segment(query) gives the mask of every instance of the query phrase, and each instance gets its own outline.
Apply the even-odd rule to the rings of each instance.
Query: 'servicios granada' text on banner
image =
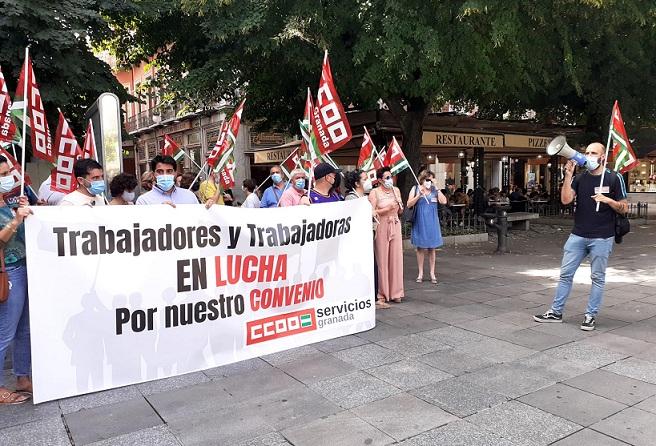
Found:
[[[198,371],[369,329],[375,327],[371,207],[366,198],[347,202],[273,209],[245,209],[216,206],[207,211],[202,205],[170,206],[126,206],[50,208],[40,207],[26,220],[34,394],[35,403]]]

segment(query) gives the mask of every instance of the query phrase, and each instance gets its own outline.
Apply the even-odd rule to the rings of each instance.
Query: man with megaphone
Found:
[[[558,285],[551,308],[543,314],[535,315],[534,320],[538,322],[562,322],[563,311],[571,290],[574,275],[584,258],[590,255],[592,285],[585,316],[580,328],[586,331],[594,330],[596,317],[602,300],[605,282],[605,272],[615,237],[615,214],[625,214],[628,208],[626,190],[622,176],[606,168],[606,152],[602,143],[592,143],[586,148],[584,156],[569,147],[563,137],[558,137],[550,144],[547,152],[552,155],[557,154],[569,158],[566,164],[563,185],[561,191],[561,202],[565,205],[572,203],[576,197],[576,206],[574,216],[574,226],[565,244]],[[585,171],[573,177],[576,165],[585,166]]]

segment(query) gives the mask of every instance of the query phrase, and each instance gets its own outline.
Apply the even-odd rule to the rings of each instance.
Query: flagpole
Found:
[[[612,136],[611,135],[612,124],[613,118],[613,112],[611,112],[611,116],[609,126],[609,131],[608,136],[605,153],[603,168],[601,176],[599,189],[599,193],[602,193],[603,189],[603,184],[605,173],[607,162],[608,154]],[[596,202],[596,212],[599,212],[600,206],[600,202]]]
[[[286,190],[289,185],[289,184],[291,181],[292,176],[291,174],[287,181],[283,190],[284,191]],[[302,159],[303,158],[299,157],[295,164],[294,169],[293,168],[292,173],[298,166]],[[282,193],[279,199],[278,197],[278,199],[276,205],[276,207],[279,207],[282,196]]]
[[[271,174],[269,174],[266,179],[257,186],[254,190],[254,193],[257,189],[258,190],[271,178]]]
[[[21,146],[22,150],[21,171],[23,172],[21,180],[20,196],[24,196],[25,183],[24,174],[25,170],[26,158],[25,147],[26,133],[27,111],[27,107],[28,95],[27,97],[28,89],[28,71],[29,45],[25,47],[24,76],[24,81],[23,114],[22,131]]]
[[[204,170],[208,163],[206,160],[205,163],[203,165],[200,169],[197,175],[191,184],[188,189],[190,190],[199,178],[200,176],[204,171]]]

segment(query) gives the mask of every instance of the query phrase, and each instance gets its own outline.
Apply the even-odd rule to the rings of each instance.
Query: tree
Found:
[[[294,131],[302,109],[305,86],[316,88],[322,51],[329,48],[334,77],[343,102],[361,108],[373,108],[381,98],[399,122],[403,135],[403,148],[412,166],[418,167],[424,117],[447,102],[469,107],[478,105],[481,116],[500,118],[507,113],[518,116],[533,108],[542,122],[583,124],[600,133],[612,105],[612,96],[619,97],[625,109],[644,120],[653,120],[654,87],[644,93],[644,88],[654,84],[655,7],[650,0],[585,0],[553,1],[395,0],[181,0],[167,3],[167,8],[154,8],[154,4],[141,0],[138,15],[117,23],[131,38],[111,43],[125,63],[158,52],[162,86],[175,96],[196,103],[234,97],[236,91],[248,91],[249,101],[246,116],[271,127],[277,126]]]
[[[94,55],[93,44],[111,38],[112,32],[102,14],[127,13],[132,8],[131,3],[125,1],[97,0],[69,0],[59,1],[37,0],[0,0],[0,33],[2,40],[0,47],[0,61],[10,92],[13,96],[23,62],[25,45],[30,45],[30,55],[45,106],[51,129],[55,130],[57,122],[57,107],[61,108],[78,136],[85,130],[84,113],[103,91],[115,92],[123,101],[130,97],[115,79],[109,66]]]

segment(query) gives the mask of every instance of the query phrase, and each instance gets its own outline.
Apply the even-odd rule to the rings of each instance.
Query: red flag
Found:
[[[366,127],[365,126],[361,149],[357,165],[357,168],[367,171],[372,167],[375,151],[375,147]]]
[[[93,125],[91,119],[89,121],[85,135],[84,142],[82,147],[78,147],[77,159],[95,159],[96,155],[96,150],[95,137],[93,131]]]
[[[69,126],[64,116],[60,111],[55,140],[56,158],[56,164],[51,173],[51,190],[65,193],[69,193],[77,189],[77,182],[73,170],[73,166],[79,154],[80,150],[79,145]]]
[[[11,143],[16,132],[16,127],[11,117],[11,99],[8,92],[1,68],[0,69],[0,141]]]
[[[210,167],[214,167],[218,159],[218,156],[222,146],[227,134],[229,123],[228,119],[224,119],[220,129],[216,144],[213,148],[208,157],[207,162]]]
[[[32,151],[34,156],[49,162],[53,162],[52,143],[51,136],[46,118],[42,100],[36,80],[30,58],[27,57],[22,68],[16,91],[16,99],[21,98],[27,98],[27,118],[29,118],[29,123],[31,134]],[[25,93],[25,80],[27,76],[27,90]],[[22,119],[27,119],[24,115]]]
[[[14,178],[15,184],[13,191],[20,192],[20,184],[22,180],[21,165],[6,149],[0,148],[0,155],[4,156],[7,160],[7,164],[8,164],[10,168],[10,172]],[[31,180],[28,174],[27,176],[26,174],[25,181],[26,186],[31,184]]]
[[[234,155],[234,149],[240,126],[245,100],[245,98],[235,110],[224,135],[220,134],[214,150],[217,150],[214,160],[213,168],[215,172],[219,172],[222,186],[225,189],[234,187],[234,173],[236,166]]]
[[[387,157],[387,151],[383,148],[381,148],[381,149],[376,155],[373,161],[373,166],[375,169],[379,169],[386,166],[385,161]]]
[[[317,94],[317,100],[314,109],[314,121],[312,124],[314,131],[321,153],[326,154],[338,149],[344,145],[352,138],[352,134],[348,120],[342,104],[335,88],[328,58],[328,53],[326,50],[324,58],[321,77]]]
[[[410,166],[401,148],[395,138],[394,136],[387,151],[384,163],[386,167],[390,167],[392,175],[396,175]]]
[[[179,147],[177,143],[167,134],[164,137],[164,142],[162,150],[162,155],[165,156],[171,156],[179,150]]]
[[[619,102],[615,101],[612,112],[612,120],[609,132],[613,142],[613,150],[612,154],[615,162],[614,166],[614,170],[623,173],[628,172],[640,164],[632,148],[624,126],[624,122],[621,115],[618,103]]]

